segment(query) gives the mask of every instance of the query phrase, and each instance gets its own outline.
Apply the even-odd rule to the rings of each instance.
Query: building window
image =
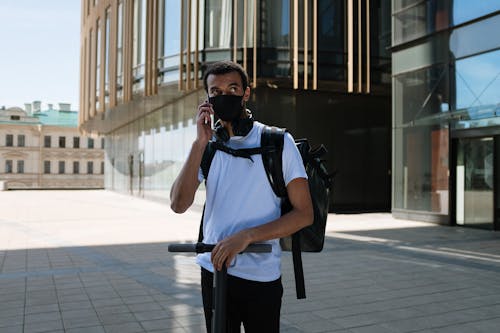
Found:
[[[105,23],[105,31],[104,29],[105,37],[104,35],[105,43],[105,48],[104,53],[105,51],[104,68],[104,96],[106,106],[109,102],[109,62],[110,52],[109,48],[110,44],[110,24],[111,10],[109,6],[106,10]]]
[[[6,137],[6,146],[11,147],[13,146],[13,135],[11,134],[7,134]]]
[[[87,164],[87,174],[93,174],[93,161],[88,161]]]
[[[46,148],[50,148],[51,146],[51,136],[44,136],[44,147]]]
[[[44,174],[50,174],[51,172],[51,162],[49,161],[44,161]]]
[[[80,172],[79,163],[78,161],[74,161],[73,164],[73,174],[79,174]]]
[[[180,24],[181,20],[180,15],[172,15],[172,13],[180,13],[181,9],[181,0],[161,0],[160,4],[158,50],[158,59],[159,82],[167,82],[177,80],[179,77],[178,65],[179,61],[181,28]],[[200,49],[203,49],[203,41],[200,37]],[[202,36],[204,32],[200,32],[200,36]],[[200,24],[200,29],[203,29]]]
[[[65,172],[65,161],[59,161],[58,164],[59,168],[58,169],[58,173],[60,174],[64,174]]]
[[[88,138],[87,145],[87,146],[89,149],[93,149],[94,147],[94,139],[90,138]]]
[[[15,121],[20,120],[20,116],[18,115],[12,115],[11,114],[10,119]]]
[[[80,148],[80,137],[73,137],[73,148]]]
[[[22,174],[24,173],[24,161],[22,160],[18,160],[17,163],[17,173]]]
[[[124,31],[123,22],[123,16],[124,6],[121,0],[118,4],[118,16],[117,29],[118,27],[116,46],[116,64],[117,68],[116,73],[117,74],[116,81],[117,100],[121,101],[123,94],[123,29]]]
[[[103,138],[101,138],[101,149],[104,149],[105,147],[105,139]]]
[[[97,48],[95,56],[96,62],[96,70],[95,75],[96,79],[95,84],[95,109],[96,111],[100,110],[100,90],[101,74],[100,76],[101,68],[101,55],[100,57],[101,51],[101,23],[100,19],[98,19],[96,25],[96,34],[97,32],[96,41],[97,43],[96,48]]]
[[[17,143],[18,147],[24,147],[25,145],[25,135],[21,134],[17,137],[18,142]]]
[[[6,160],[5,163],[5,173],[12,173],[13,163],[13,161],[11,160]]]
[[[104,174],[104,162],[101,162],[101,172],[99,173]]]
[[[134,92],[144,89],[145,60],[146,25],[146,0],[134,0],[133,19],[133,33],[132,48],[133,82],[134,80],[133,88]]]
[[[64,136],[60,136],[59,139],[59,148],[65,148],[66,146],[65,138]]]

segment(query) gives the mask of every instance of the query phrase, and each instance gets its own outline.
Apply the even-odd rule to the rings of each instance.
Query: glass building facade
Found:
[[[393,172],[392,211],[395,216],[453,224],[500,229],[500,162],[500,36],[496,33],[500,28],[500,1],[434,0],[392,0],[393,33],[392,37]]]
[[[196,134],[194,119],[199,103],[207,99],[201,80],[206,65],[219,60],[232,60],[241,64],[249,73],[252,95],[248,106],[258,121],[289,129],[296,138],[308,137],[314,145],[324,143],[329,151],[327,158],[329,169],[337,172],[331,197],[332,211],[389,211],[391,207],[391,4],[381,0],[153,0],[82,0],[80,126],[82,130],[104,134],[106,138],[105,188],[152,199],[168,201],[170,187],[186,158]],[[203,204],[203,188],[196,201]]]

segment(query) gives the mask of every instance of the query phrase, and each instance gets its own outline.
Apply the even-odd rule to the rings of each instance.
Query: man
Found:
[[[204,244],[217,244],[212,252],[198,255],[197,260],[202,269],[202,293],[207,329],[210,333],[211,324],[212,282],[214,269],[220,270],[224,264],[228,267],[228,332],[239,332],[242,322],[246,333],[279,332],[281,301],[283,290],[281,282],[279,238],[290,235],[313,222],[313,212],[306,175],[300,155],[290,134],[286,134],[283,151],[283,175],[293,209],[281,217],[281,200],[274,194],[265,172],[261,155],[253,155],[252,160],[240,157],[218,150],[214,156],[206,182],[206,203],[203,225]],[[218,140],[233,149],[254,148],[260,146],[260,138],[264,125],[252,119],[246,104],[250,96],[247,74],[239,64],[223,60],[207,67],[203,80],[208,100],[199,105],[196,122],[197,135],[187,159],[172,187],[170,195],[172,209],[177,213],[184,213],[193,202],[196,190],[204,178],[200,169],[203,153],[208,142],[214,136],[210,119],[214,113],[219,119]],[[264,242],[272,244],[272,252],[264,254],[238,254],[250,244]]]

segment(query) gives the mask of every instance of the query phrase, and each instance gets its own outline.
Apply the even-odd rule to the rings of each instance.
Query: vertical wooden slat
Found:
[[[317,36],[317,27],[318,23],[317,14],[317,0],[313,0],[313,90],[317,90],[317,80],[318,82],[317,73],[317,55],[318,51]]]
[[[362,93],[362,68],[363,70],[362,63],[362,53],[363,55],[362,48],[362,0],[358,0],[358,48],[357,52],[358,72],[358,85],[357,83],[358,90],[357,88],[358,93]]]
[[[181,23],[180,32],[180,44],[179,65],[179,89],[180,91],[184,90],[184,52],[185,54],[184,47],[184,14],[185,6],[184,4],[185,0],[180,0],[181,2],[181,16],[180,25]]]
[[[253,0],[254,7],[253,14],[253,88],[257,88],[257,11],[258,7],[257,4],[257,0]]]
[[[370,0],[366,0],[366,87],[365,92],[370,94],[371,90],[371,76],[370,78],[371,72],[370,74],[371,68],[371,63],[370,37],[371,33],[370,32]]]
[[[189,90],[191,89],[191,81],[192,83],[191,74],[191,61],[192,63],[191,56],[191,31],[192,25],[191,18],[192,4],[192,0],[187,0],[187,44],[186,71],[186,89]]]
[[[293,88],[298,90],[298,52],[298,0],[293,0]]]
[[[353,2],[355,0],[347,0],[347,59],[347,91],[352,93],[354,89],[353,78],[353,71],[354,61],[353,52],[354,42],[353,37],[354,39],[353,22],[354,21]]]
[[[244,19],[243,26],[243,67],[247,72],[247,26],[248,22],[247,17],[247,12],[248,0],[244,0],[243,7],[243,21]]]
[[[194,0],[196,1],[195,8],[195,20],[196,18],[195,27],[195,45],[194,64],[194,87],[197,88],[199,87],[199,18],[200,20],[199,11],[199,0]]]
[[[238,11],[237,0],[233,0],[233,61],[237,63],[237,44],[238,40],[237,36],[238,30],[238,21],[237,17]]]
[[[308,88],[308,63],[309,65],[308,56],[308,23],[309,25],[308,18],[308,0],[304,0],[304,41],[303,60],[304,72],[303,70],[304,78],[304,89],[307,90]]]

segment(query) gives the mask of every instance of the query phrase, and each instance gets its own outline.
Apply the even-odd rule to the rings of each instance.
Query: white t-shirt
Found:
[[[281,213],[281,201],[274,193],[267,177],[260,154],[252,155],[253,162],[246,158],[236,157],[224,152],[217,150],[211,164],[206,185],[206,202],[203,225],[204,243],[209,244],[215,244],[223,239],[244,229],[268,223],[280,217]],[[266,242],[272,245],[272,252],[263,254],[249,253],[239,254],[228,269],[228,274],[249,280],[265,282],[276,280],[281,274],[281,251],[278,238]],[[282,160],[284,181],[286,185],[295,178],[307,178],[300,154],[291,135],[288,132],[285,136]],[[255,121],[252,129],[246,137],[234,136],[225,144],[231,148],[236,149],[260,147],[260,140],[262,131],[265,125]],[[205,253],[197,255],[197,262],[204,268],[213,272],[213,266],[210,259],[211,253]],[[202,182],[204,178],[200,168],[199,179]]]

